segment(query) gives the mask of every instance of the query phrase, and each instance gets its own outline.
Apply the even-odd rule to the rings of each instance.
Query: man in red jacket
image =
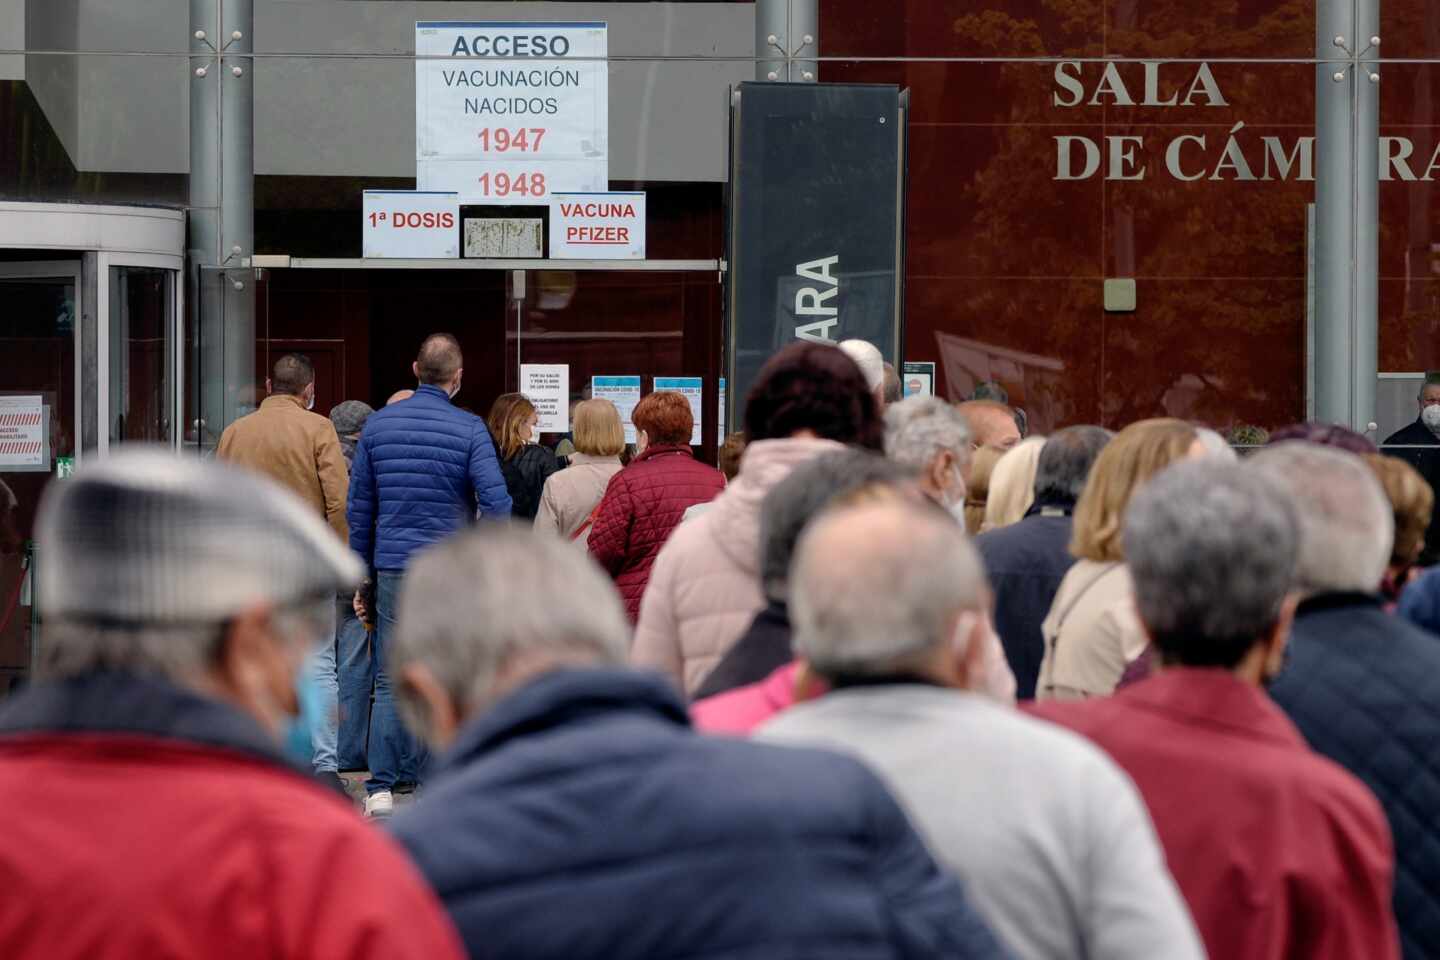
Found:
[[[1174,466],[1157,477],[1131,502],[1124,528],[1124,551],[1134,579],[1137,609],[1164,667],[1159,673],[1106,699],[1038,705],[1034,712],[1089,736],[1131,774],[1147,802],[1171,868],[1213,957],[1228,960],[1355,960],[1392,960],[1400,955],[1391,902],[1394,862],[1389,830],[1377,800],[1357,778],[1309,749],[1297,730],[1261,687],[1279,672],[1295,608],[1292,586],[1300,540],[1290,499],[1252,467],[1199,460]]]
[[[309,733],[297,722],[296,677],[308,648],[324,638],[315,610],[324,599],[358,582],[361,566],[313,510],[272,482],[235,468],[150,451],[122,453],[49,488],[38,521],[42,681],[0,706],[0,780],[8,789],[5,839],[0,845],[0,954],[8,960],[52,960],[159,957],[250,958],[456,958],[462,954],[455,934],[432,894],[394,843],[359,820],[345,802],[287,763],[275,746],[282,733],[299,760],[309,757]]]

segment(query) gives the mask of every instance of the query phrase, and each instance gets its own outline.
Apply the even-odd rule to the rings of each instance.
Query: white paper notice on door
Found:
[[[569,431],[569,380],[567,364],[522,364],[520,370],[520,392],[536,406],[538,418],[537,433],[565,433]]]

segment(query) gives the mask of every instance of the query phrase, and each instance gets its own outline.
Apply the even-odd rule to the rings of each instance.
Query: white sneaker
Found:
[[[386,789],[368,795],[365,802],[364,815],[368,818],[384,818],[389,817],[393,814],[394,804],[392,793]]]

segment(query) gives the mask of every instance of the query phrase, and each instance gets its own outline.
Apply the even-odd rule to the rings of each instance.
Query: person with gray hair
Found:
[[[393,820],[394,833],[442,896],[472,956],[622,960],[658,957],[810,957],[833,948],[855,958],[932,957],[997,958],[1003,954],[952,878],[942,872],[878,779],[856,761],[839,755],[699,736],[689,727],[679,694],[664,676],[624,668],[630,628],[619,595],[598,566],[565,542],[514,526],[461,534],[418,555],[407,574],[390,668],[401,685],[404,713],[445,757],[424,797]]]
[[[849,339],[840,342],[838,346],[859,368],[868,388],[874,397],[878,409],[884,411],[886,404],[885,389],[885,362],[880,351],[874,344],[862,339]]]
[[[1068,548],[1072,535],[1072,514],[1096,458],[1113,435],[1098,426],[1077,426],[1061,429],[1044,441],[1036,466],[1033,504],[1018,523],[979,534],[974,541],[985,563],[994,597],[995,625],[1017,684],[1017,697],[1022,700],[1033,699],[1045,646],[1042,625],[1064,578],[1075,560]]]
[[[885,452],[890,459],[914,472],[922,491],[953,513],[963,508],[971,456],[971,430],[965,417],[952,405],[936,397],[916,395],[890,407],[885,412]]]
[[[887,407],[904,399],[904,388],[899,374],[894,364],[887,361],[883,365],[884,372],[883,387],[883,406]]]
[[[833,688],[827,695],[793,707],[760,729],[761,739],[827,747],[855,754],[882,775],[916,820],[938,858],[964,881],[982,912],[1015,955],[1030,958],[1104,957],[1121,960],[1184,960],[1205,955],[1170,874],[1140,797],[1125,775],[1097,749],[1079,737],[962,690],[978,668],[988,625],[988,594],[982,561],[962,530],[942,516],[904,504],[880,502],[831,511],[805,531],[790,579],[796,649]]]
[[[1389,821],[1397,859],[1394,904],[1405,957],[1440,956],[1440,823],[1423,811],[1440,810],[1440,777],[1418,773],[1433,768],[1435,744],[1440,742],[1440,639],[1383,610],[1377,588],[1390,560],[1394,513],[1377,478],[1361,457],[1343,450],[1290,440],[1264,448],[1247,459],[1247,465],[1273,479],[1291,494],[1298,514],[1300,538],[1296,585],[1303,598],[1297,610],[1286,664],[1269,691],[1314,749],[1355,773],[1378,797]]]
[[[823,456],[799,468],[769,495],[762,506],[762,538],[761,571],[770,606],[756,621],[750,632],[705,681],[691,711],[694,725],[707,732],[747,734],[796,701],[825,692],[804,659],[795,657],[787,603],[789,574],[796,546],[807,524],[830,508],[863,502],[909,502],[944,515],[919,489],[909,470],[865,450]],[[1007,705],[1014,704],[1016,685],[997,636],[988,630],[983,641],[980,668],[967,677],[966,687]]]
[[[95,956],[459,958],[459,945],[435,898],[394,846],[298,767],[311,754],[300,668],[309,648],[328,639],[318,610],[361,578],[361,564],[303,501],[257,473],[157,450],[121,451],[47,488],[38,519],[37,599],[42,617],[37,683],[0,705],[0,781],[8,785],[7,815],[22,827],[6,833],[0,927],[6,960],[57,960]],[[335,878],[379,873],[387,884],[337,883]]]
[[[1210,457],[1169,467],[1138,493],[1125,515],[1123,535],[1139,616],[1162,662],[1163,670],[1110,698],[1039,704],[1034,712],[1087,736],[1110,754],[1136,782],[1152,813],[1166,854],[1212,957],[1257,960],[1290,956],[1399,958],[1398,940],[1389,902],[1394,864],[1385,818],[1376,800],[1358,779],[1313,751],[1261,687],[1280,672],[1297,599],[1292,591],[1302,527],[1290,496],[1264,473]]]

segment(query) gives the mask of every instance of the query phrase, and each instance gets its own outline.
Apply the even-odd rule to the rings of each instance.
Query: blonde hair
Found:
[[[1005,451],[992,447],[982,447],[973,455],[970,475],[966,487],[966,496],[964,509],[966,530],[971,536],[980,533],[984,520],[992,471]]]
[[[588,399],[577,404],[573,413],[573,442],[577,452],[588,455],[605,457],[618,456],[625,447],[624,431],[618,410],[611,401],[604,399]]]
[[[1394,537],[1390,562],[1394,566],[1401,566],[1415,563],[1424,547],[1426,532],[1431,521],[1434,504],[1434,493],[1421,474],[1406,462],[1395,457],[1379,454],[1366,454],[1363,458],[1377,477],[1393,509],[1394,519]]]
[[[982,530],[989,530],[1011,525],[1021,520],[1034,502],[1035,494],[1035,479],[1039,457],[1047,438],[1040,436],[1031,436],[1006,452],[995,465],[991,474]]]
[[[1125,510],[1137,490],[1162,469],[1187,455],[1198,436],[1193,426],[1178,419],[1160,418],[1135,422],[1123,430],[1100,452],[1075,510],[1070,550],[1077,558],[1101,562],[1118,562],[1124,559],[1121,534]]]
[[[537,412],[533,403],[523,396],[518,396],[504,409],[498,424],[492,426],[492,431],[495,435],[494,439],[502,461],[509,461],[527,442],[522,438],[523,427],[528,419]]]

